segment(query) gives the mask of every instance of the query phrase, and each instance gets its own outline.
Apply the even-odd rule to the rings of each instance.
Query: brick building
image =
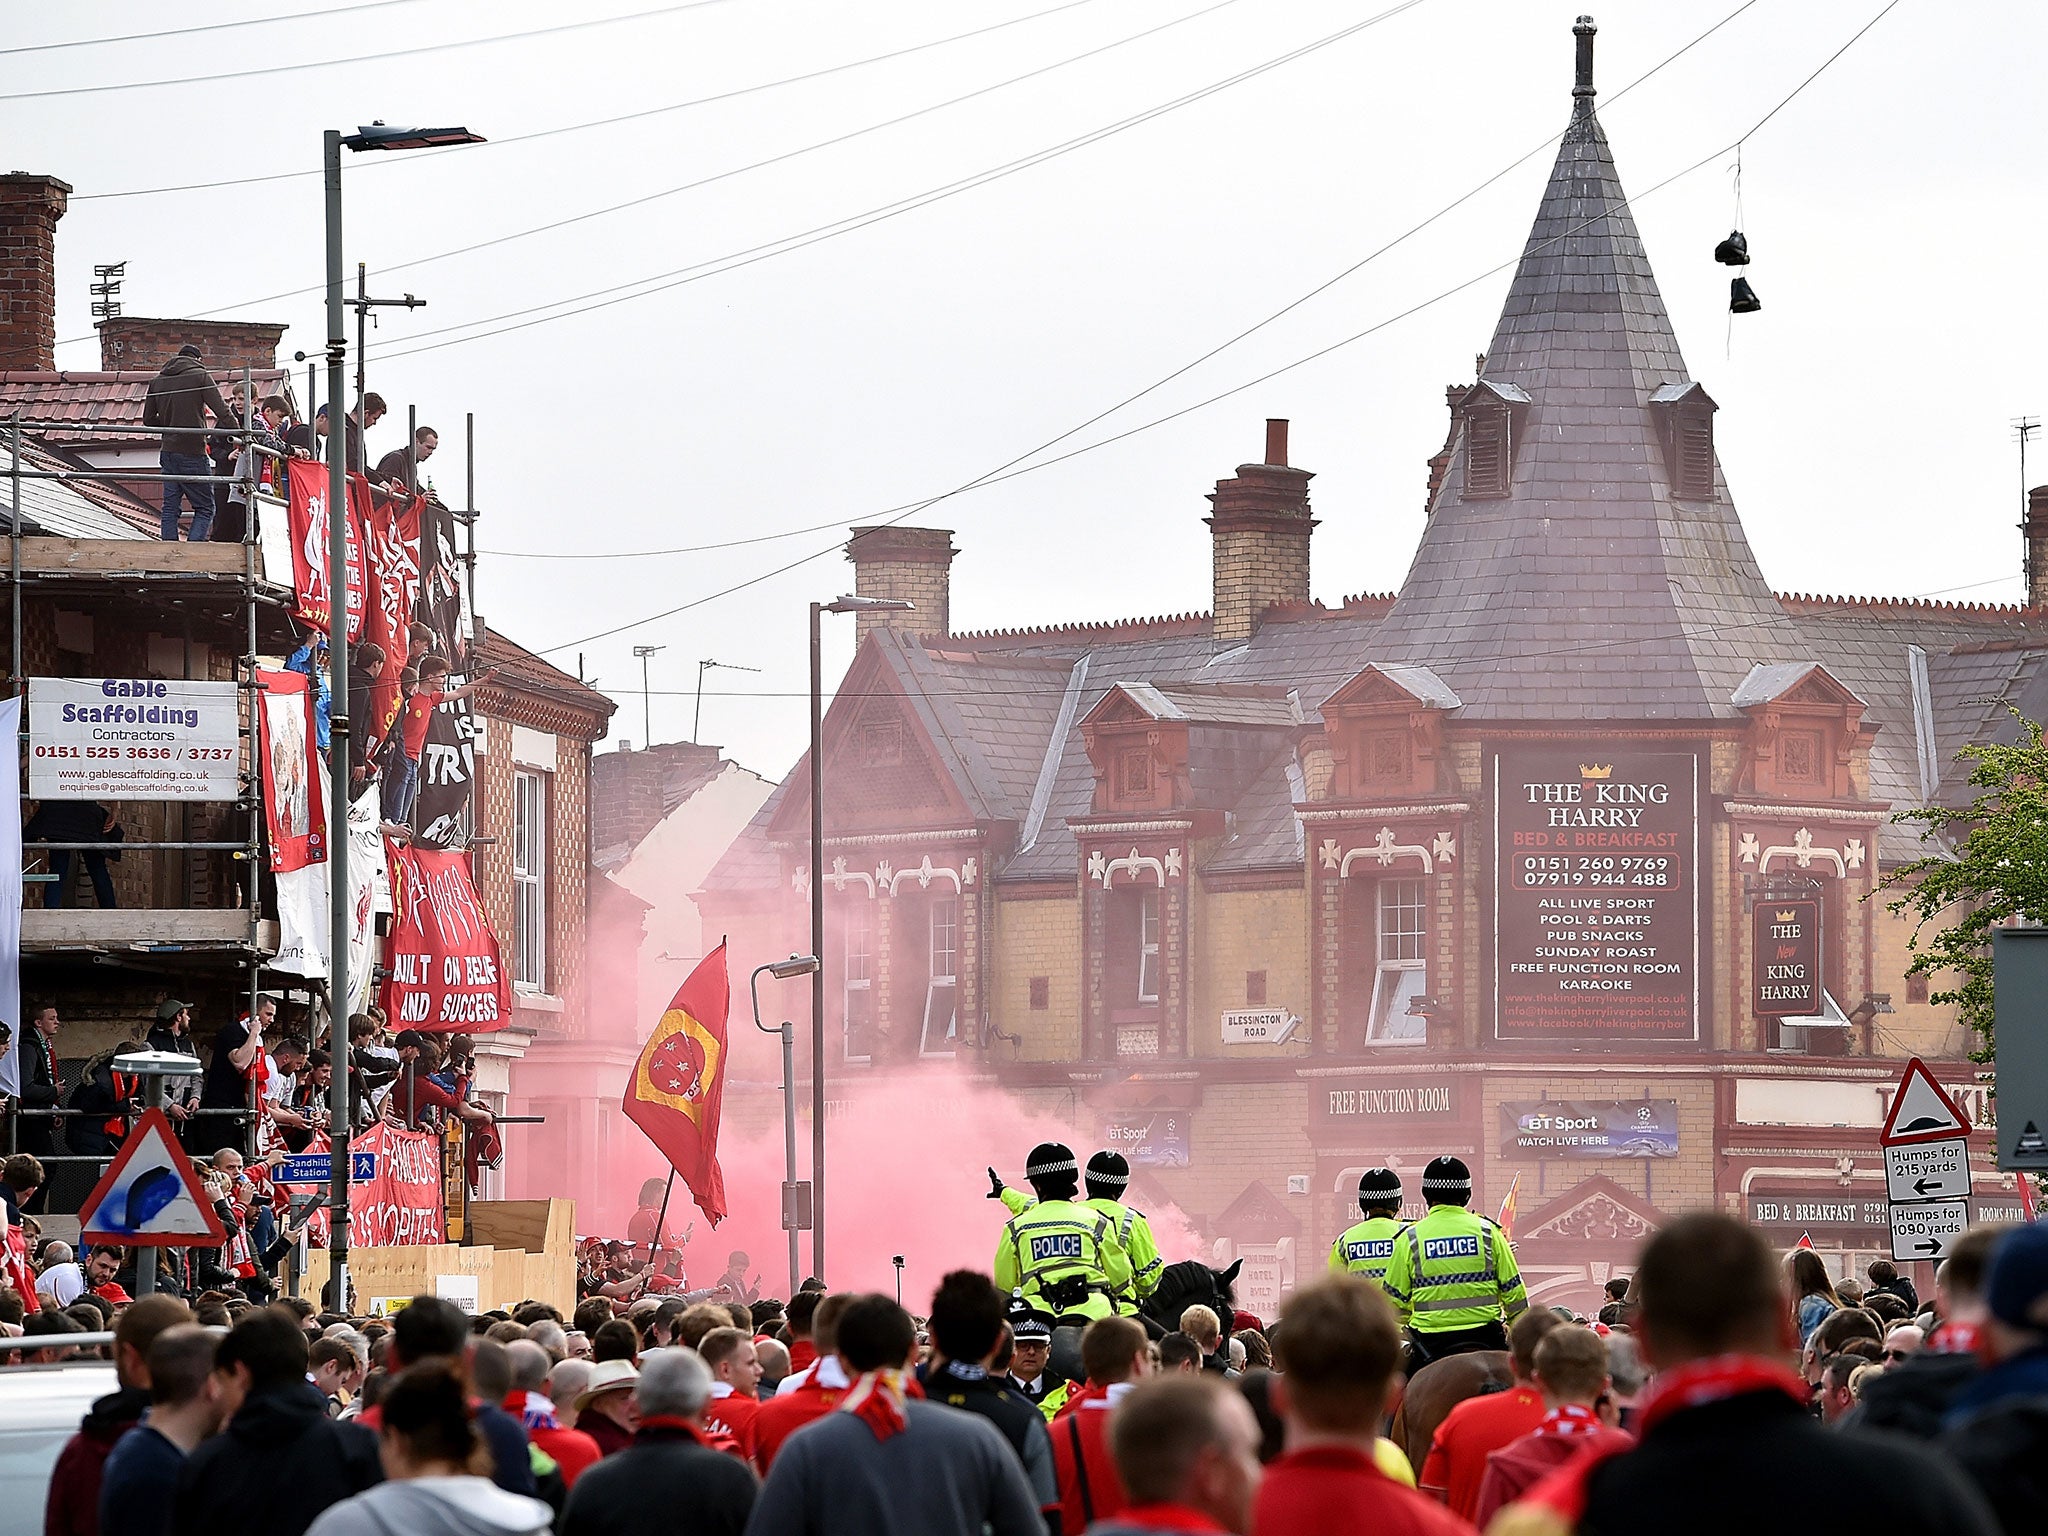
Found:
[[[2048,634],[2037,583],[2026,609],[1776,594],[1753,557],[1713,446],[1715,403],[1682,359],[1594,107],[1589,27],[1568,129],[1478,377],[1450,389],[1450,434],[1431,464],[1427,526],[1397,592],[1311,602],[1309,473],[1291,463],[1284,422],[1211,496],[1212,610],[1204,614],[978,635],[951,630],[947,532],[860,529],[848,549],[862,594],[912,597],[914,612],[872,615],[824,728],[828,1017],[835,1099],[901,1064],[947,1055],[1071,1121],[1080,1146],[1121,1145],[1138,1167],[1136,1203],[1169,1198],[1258,1276],[1254,1307],[1323,1262],[1365,1165],[1394,1165],[1418,1208],[1421,1165],[1440,1151],[1465,1157],[1489,1213],[1520,1177],[1516,1234],[1535,1298],[1585,1305],[1666,1214],[1711,1203],[1745,1214],[1787,1247],[1805,1234],[1840,1267],[1887,1248],[1877,1130],[1903,1057],[1917,1052],[1986,1116],[1958,1021],[1906,976],[1908,927],[1871,894],[1919,845],[1892,812],[1963,794],[1955,749],[2001,731],[2007,702],[2040,718]],[[787,952],[807,929],[808,772],[797,768],[710,879],[706,901],[736,935],[735,969]],[[1977,1214],[2018,1208],[1983,1147]]]

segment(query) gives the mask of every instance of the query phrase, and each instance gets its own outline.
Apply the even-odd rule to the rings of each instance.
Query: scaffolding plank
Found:
[[[23,572],[37,574],[107,575],[158,573],[240,577],[244,573],[244,547],[235,543],[168,542],[148,539],[79,539],[30,536],[22,541],[21,564]]]
[[[25,952],[86,948],[113,950],[170,946],[246,946],[249,936],[248,912],[240,909],[124,909],[27,907],[22,914],[22,947]],[[258,947],[266,953],[276,952],[277,923],[267,920],[259,925]]]

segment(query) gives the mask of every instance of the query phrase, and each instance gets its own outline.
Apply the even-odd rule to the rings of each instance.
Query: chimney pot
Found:
[[[1288,419],[1270,419],[1266,420],[1266,444],[1264,464],[1285,467],[1288,463]]]
[[[2029,492],[2026,518],[2022,526],[2025,540],[2025,570],[2027,593],[2027,605],[2031,608],[2048,608],[2048,485],[2033,487]]]

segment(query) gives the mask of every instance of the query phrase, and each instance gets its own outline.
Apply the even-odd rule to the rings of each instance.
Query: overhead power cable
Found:
[[[1196,20],[1242,1],[1215,0],[1202,8],[1097,47],[958,96],[756,162],[711,176],[456,248],[381,266],[379,272],[388,275],[583,223],[670,197],[711,183],[784,162],[907,122],[1052,72]],[[201,318],[325,291],[323,285],[309,285],[202,311],[187,318]],[[58,342],[59,346],[93,338],[81,335]],[[1410,8],[1424,0],[1404,0],[1397,10]]]
[[[1072,429],[1010,460],[989,473],[872,522],[878,525],[894,524],[957,495],[1086,454],[1191,414],[1347,347],[1517,265],[1525,252],[1352,334],[1243,383],[1120,432],[1089,442],[1056,457],[1026,464],[1047,448],[1074,434]],[[841,552],[837,542],[703,596],[647,616],[542,649],[544,655],[607,638],[701,607],[761,584],[794,569]],[[1638,201],[1700,170],[1734,149],[1783,110],[1901,2],[1892,0],[1741,135],[1651,186],[1630,201]],[[1552,243],[1563,240],[1605,217],[1605,213],[1580,221],[1552,238]]]
[[[362,0],[362,3],[335,6],[316,10],[257,16],[234,21],[220,22],[145,32],[81,38],[51,42],[0,47],[0,56],[18,56],[145,40],[156,40],[201,35],[307,19],[324,19],[420,3],[422,0]]]
[[[1065,0],[1062,4],[974,29],[786,77],[628,113],[519,134],[495,136],[481,143],[371,159],[358,169],[413,167],[450,154],[468,154],[648,119],[810,81],[901,58],[1015,27],[1098,2],[1094,0]],[[106,192],[72,194],[70,201],[106,200],[208,190],[320,177],[319,168],[302,169],[178,185],[132,188]],[[380,4],[408,4],[418,0],[376,0]]]
[[[1554,148],[1564,130],[1550,135],[1458,197],[1317,286],[1188,362],[1076,425],[1047,445],[1056,444],[1136,402],[1283,318],[1426,229],[1484,191],[1540,153]],[[481,551],[499,558],[574,559],[631,559],[711,552],[847,527],[849,523],[843,519],[744,538],[690,546],[631,551]],[[1608,97],[1609,107],[1699,45],[1757,4],[1759,0],[1744,0],[1735,9]],[[886,517],[930,504],[927,500],[890,508],[875,516]],[[687,273],[710,263],[675,270]],[[410,353],[383,354],[385,360]],[[535,309],[552,308],[556,305],[541,305]],[[622,284],[619,288],[633,287],[639,284]],[[576,302],[562,299],[558,304]],[[609,288],[598,293],[617,291]]]
[[[730,3],[737,0],[683,0],[679,3],[628,14],[589,18],[521,32],[464,38],[406,48],[391,48],[368,54],[271,65],[201,75],[139,81],[110,82],[41,90],[0,93],[0,103],[94,95],[114,92],[219,83],[368,63],[384,64],[399,59],[620,25]]]

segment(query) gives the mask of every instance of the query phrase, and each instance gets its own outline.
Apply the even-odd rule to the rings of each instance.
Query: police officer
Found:
[[[1037,1197],[1036,1203],[1015,1215],[1004,1226],[992,1266],[994,1283],[1005,1291],[1019,1292],[1034,1309],[1056,1320],[1053,1365],[1064,1376],[1078,1370],[1078,1333],[1090,1321],[1114,1314],[1114,1296],[1131,1285],[1130,1263],[1116,1244],[1113,1222],[1104,1214],[1078,1202],[1079,1168],[1072,1150],[1060,1143],[1043,1143],[1031,1150],[1025,1173]]]
[[[1399,1176],[1386,1166],[1364,1170],[1358,1184],[1358,1203],[1365,1219],[1344,1231],[1334,1243],[1327,1262],[1331,1272],[1362,1275],[1376,1283],[1382,1283],[1403,1227],[1398,1215],[1404,1194]]]
[[[1399,1237],[1381,1283],[1409,1331],[1416,1367],[1452,1354],[1475,1350],[1506,1350],[1505,1326],[1527,1309],[1527,1296],[1505,1233],[1493,1222],[1468,1210],[1472,1183],[1468,1167],[1456,1157],[1438,1156],[1426,1166],[1422,1187],[1429,1211]]]
[[[1135,1314],[1140,1304],[1156,1290],[1165,1269],[1147,1218],[1141,1211],[1122,1203],[1130,1178],[1130,1166],[1122,1154],[1104,1149],[1091,1156],[1083,1176],[1087,1197],[1082,1203],[1110,1218],[1114,1225],[1114,1241],[1128,1265],[1132,1280],[1114,1297],[1118,1313]],[[991,1168],[991,1197],[1000,1199],[1013,1214],[1032,1208],[1036,1199],[1006,1187]]]

